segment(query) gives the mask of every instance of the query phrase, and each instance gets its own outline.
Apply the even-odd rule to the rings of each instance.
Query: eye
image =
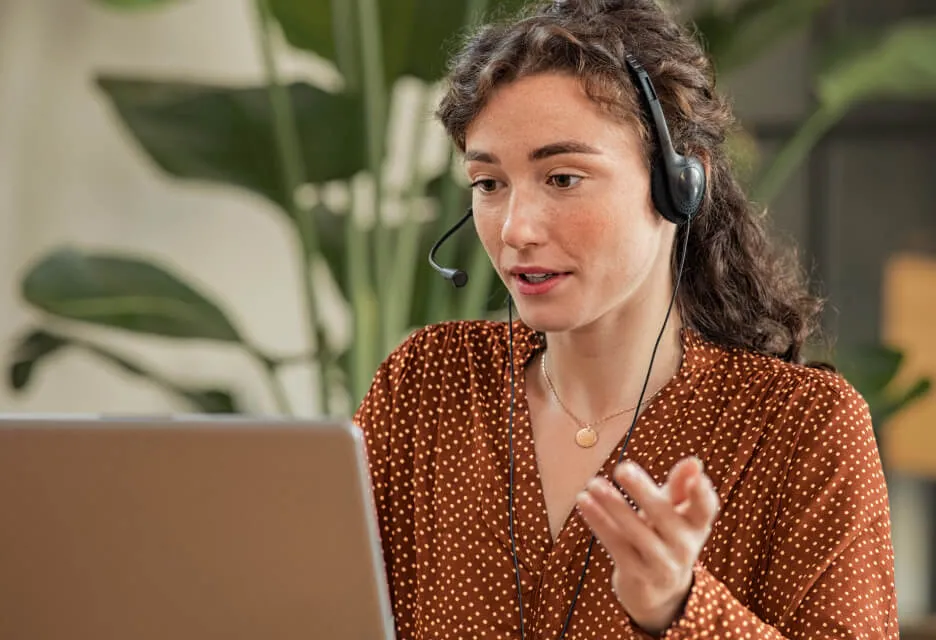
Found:
[[[548,177],[547,181],[549,182],[559,189],[569,189],[577,185],[583,178],[580,176],[569,174],[556,174]]]
[[[484,178],[474,181],[471,185],[471,189],[477,189],[484,193],[492,193],[497,189],[498,181],[490,178]]]

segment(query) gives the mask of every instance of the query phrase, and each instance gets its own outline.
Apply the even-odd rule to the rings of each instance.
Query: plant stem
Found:
[[[327,370],[333,363],[313,293],[312,270],[312,256],[318,255],[319,250],[313,214],[307,207],[301,207],[296,200],[296,192],[305,181],[306,171],[299,142],[300,138],[290,94],[279,78],[271,35],[272,14],[267,0],[256,0],[258,19],[258,32],[268,90],[273,114],[273,126],[285,194],[285,201],[289,203],[289,213],[297,226],[301,257],[300,265],[307,319],[310,347],[317,349],[319,374],[316,404],[321,414],[328,415],[330,411]]]
[[[202,411],[210,411],[190,396],[193,394],[197,394],[202,390],[194,389],[188,389],[178,384],[168,377],[137,363],[131,361],[109,348],[87,340],[71,336],[66,338],[73,348],[82,349],[108,362],[122,371],[146,380],[157,387]],[[288,401],[280,406],[282,412],[288,415],[290,411]],[[250,346],[246,345],[247,351],[251,351]]]
[[[347,289],[352,309],[353,332],[349,367],[349,376],[353,404],[361,401],[377,366],[377,346],[379,342],[379,329],[378,325],[379,307],[370,279],[368,264],[370,254],[365,233],[353,216],[356,199],[355,190],[351,188],[351,205],[346,232],[345,245],[348,264],[347,273]]]
[[[413,302],[417,266],[414,262],[414,256],[418,255],[421,231],[424,223],[417,219],[415,210],[419,202],[419,198],[425,194],[426,182],[425,178],[420,172],[418,162],[414,159],[404,197],[409,214],[402,222],[396,238],[392,272],[395,276],[394,295],[386,297],[385,323],[388,328],[386,336],[387,340],[382,346],[383,352],[388,352],[394,348],[408,328],[410,312]],[[421,86],[421,97],[413,131],[412,148],[417,151],[426,131],[427,120],[423,115],[423,107],[427,107],[430,94],[425,88]]]
[[[295,415],[285,388],[278,374],[278,369],[282,365],[282,361],[278,361],[262,352],[262,350],[251,344],[244,342],[243,346],[245,350],[260,366],[263,371],[272,396],[278,411],[283,414],[289,416]]]
[[[775,198],[797,168],[809,154],[813,148],[841,116],[841,112],[835,109],[819,106],[775,156],[773,161],[761,175],[753,189],[754,199],[763,204],[769,203]]]
[[[289,416],[294,415],[285,387],[278,375],[276,364],[266,359],[261,360],[272,395],[278,411],[283,414]]]
[[[350,199],[348,218],[345,228],[344,243],[345,277],[344,288],[351,308],[352,336],[348,354],[344,360],[346,369],[346,383],[349,388],[352,404],[360,401],[376,368],[375,364],[379,334],[376,317],[378,308],[373,287],[373,278],[377,270],[373,266],[373,257],[368,236],[356,215],[358,198],[356,184],[352,180],[348,182]],[[357,17],[359,13],[357,3],[350,0],[331,0],[333,35],[339,55],[337,63],[345,82],[345,92],[354,95],[364,95],[359,44],[361,38],[356,26],[361,22]],[[365,120],[360,126],[367,128],[369,123]],[[374,199],[379,209],[379,194]],[[373,164],[370,151],[368,157]]]
[[[348,25],[356,24],[354,3],[347,0],[322,0],[331,3],[332,19],[332,31],[335,43],[335,61],[337,68],[343,79],[345,91],[350,94],[359,94],[361,90],[359,50],[356,44],[356,37],[354,29],[349,29]]]
[[[386,299],[395,294],[384,283],[390,275],[390,240],[383,217],[382,204],[384,151],[386,140],[387,103],[388,99],[383,63],[383,48],[380,17],[377,0],[355,0],[356,12],[358,20],[358,42],[360,47],[363,83],[362,87],[366,122],[368,168],[373,181],[373,211],[375,223],[372,235],[375,256],[374,273],[378,307],[383,312]],[[387,344],[390,331],[388,323],[382,322],[377,343],[383,345]],[[374,361],[373,369],[378,365]]]

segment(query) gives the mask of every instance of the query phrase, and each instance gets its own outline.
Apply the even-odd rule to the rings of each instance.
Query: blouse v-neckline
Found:
[[[535,357],[545,350],[545,342],[541,335],[519,322],[514,327],[515,404],[513,432],[515,461],[514,484],[514,513],[518,560],[538,583],[548,582],[552,570],[563,572],[582,562],[584,550],[590,542],[591,532],[576,508],[572,508],[566,516],[554,540],[552,536],[535,446],[526,381],[529,366]],[[683,350],[682,359],[677,371],[638,417],[623,460],[631,459],[647,469],[666,447],[673,431],[664,434],[647,430],[645,424],[661,417],[671,404],[679,405],[688,387],[687,382],[700,363],[698,346],[705,341],[694,331],[685,327],[680,333]],[[608,479],[620,455],[626,432],[594,474]],[[509,359],[506,382],[509,396]]]

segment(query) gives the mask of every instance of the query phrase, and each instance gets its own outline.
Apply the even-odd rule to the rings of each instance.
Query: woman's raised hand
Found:
[[[671,470],[665,484],[661,488],[639,465],[626,461],[614,469],[614,479],[638,507],[635,511],[620,490],[603,478],[593,478],[578,498],[578,505],[583,518],[612,558],[615,566],[612,579],[617,597],[636,625],[650,634],[660,634],[680,616],[693,583],[693,567],[708,537],[719,508],[718,496],[699,459],[691,457],[680,461]]]

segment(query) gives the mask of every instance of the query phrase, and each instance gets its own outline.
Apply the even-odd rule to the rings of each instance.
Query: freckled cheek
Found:
[[[563,224],[562,235],[565,240],[564,244],[571,251],[577,253],[584,251],[588,252],[601,251],[605,248],[610,248],[621,244],[625,239],[619,224],[604,217],[578,216],[571,216]]]
[[[645,234],[640,234],[638,229],[627,227],[622,220],[603,216],[583,221],[568,227],[565,246],[569,252],[585,259],[596,269],[614,278],[627,277],[642,269],[641,265],[651,259],[651,244]]]

